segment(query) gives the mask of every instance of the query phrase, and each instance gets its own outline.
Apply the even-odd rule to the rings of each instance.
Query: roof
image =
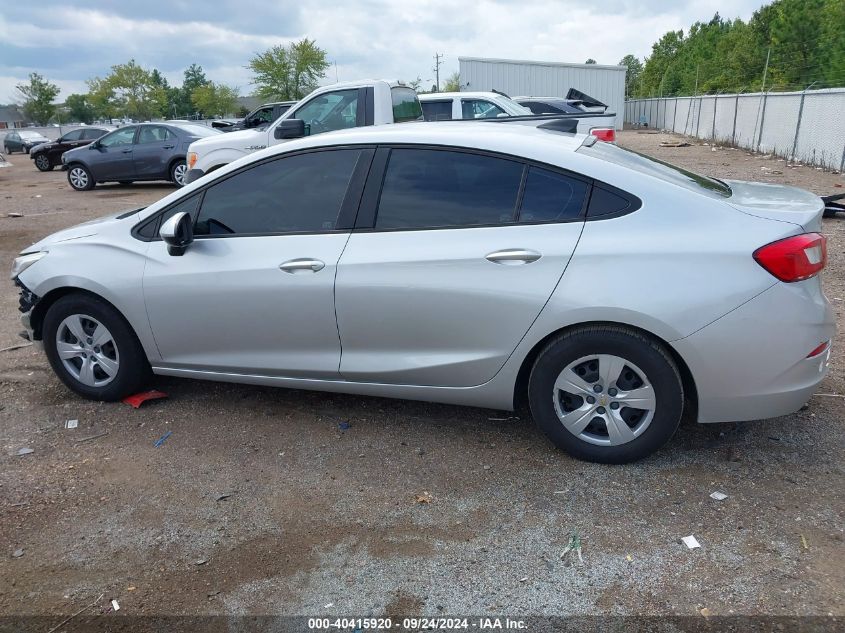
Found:
[[[428,93],[418,94],[420,101],[429,101],[444,98],[446,99],[458,97],[467,98],[494,98],[503,96],[501,94],[489,91],[477,91],[473,92],[468,91],[464,92],[446,92]]]
[[[508,59],[492,58],[470,57],[458,57],[459,62],[482,62],[512,64],[529,65],[535,65],[555,67],[561,67],[591,69],[596,69],[627,72],[627,66],[594,64],[569,63],[559,62],[539,61]]]

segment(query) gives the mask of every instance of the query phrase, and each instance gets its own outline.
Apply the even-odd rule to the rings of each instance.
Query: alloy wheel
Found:
[[[89,182],[89,177],[85,169],[81,167],[73,167],[69,173],[69,178],[74,188],[83,189],[87,187]]]
[[[627,443],[642,435],[652,421],[656,408],[656,399],[654,389],[646,374],[633,363],[621,357],[609,354],[597,354],[580,358],[566,366],[555,381],[553,392],[554,408],[560,422],[568,431],[583,441],[600,446],[614,446]]]
[[[50,162],[47,156],[43,154],[39,154],[35,159],[35,163],[38,168],[43,171],[47,171],[50,166]]]
[[[176,165],[173,171],[173,177],[177,185],[184,186],[186,183],[187,167],[185,163],[181,163]]]
[[[90,316],[82,314],[72,314],[61,322],[56,332],[56,349],[58,356],[67,372],[84,385],[91,387],[102,387],[110,383],[117,375],[119,368],[119,352],[112,335],[102,323]]]

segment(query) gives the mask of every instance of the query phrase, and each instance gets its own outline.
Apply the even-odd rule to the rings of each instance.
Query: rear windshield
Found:
[[[422,108],[414,90],[406,87],[393,87],[391,89],[394,123],[416,120],[421,120],[423,116]]]
[[[223,133],[218,129],[203,125],[183,124],[179,124],[175,126],[193,136],[198,137],[205,137]]]
[[[577,151],[581,153],[626,167],[645,174],[711,197],[730,197],[732,192],[729,186],[722,181],[694,173],[644,154],[621,148],[613,144],[601,142],[596,142],[589,146],[582,146]]]

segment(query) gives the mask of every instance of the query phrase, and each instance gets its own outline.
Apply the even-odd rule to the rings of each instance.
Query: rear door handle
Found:
[[[532,250],[524,249],[505,249],[507,250],[496,251],[486,255],[486,259],[494,263],[506,265],[518,265],[531,263],[541,258],[541,253]]]
[[[319,260],[307,258],[300,258],[287,261],[279,265],[279,267],[282,271],[293,274],[293,273],[310,271],[313,272],[317,272],[321,270],[325,267],[325,263]]]

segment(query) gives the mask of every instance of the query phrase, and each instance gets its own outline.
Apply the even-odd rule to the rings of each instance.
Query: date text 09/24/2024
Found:
[[[490,617],[468,618],[435,618],[413,617],[395,621],[391,618],[308,618],[308,628],[314,630],[351,630],[355,631],[372,630],[389,630],[395,628],[406,630],[434,629],[438,630],[467,629],[490,630],[525,630],[527,626],[524,620],[506,618]]]

